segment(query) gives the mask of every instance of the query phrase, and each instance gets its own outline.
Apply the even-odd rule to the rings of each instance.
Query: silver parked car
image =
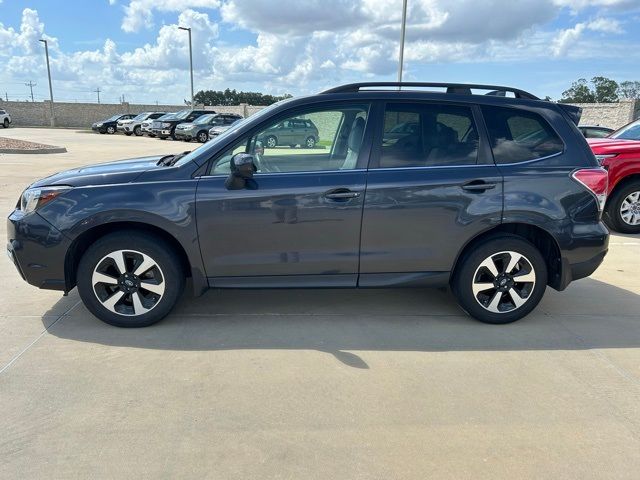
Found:
[[[143,112],[138,115],[134,118],[130,120],[123,121],[122,130],[125,135],[129,136],[133,134],[137,136],[142,136],[143,132],[142,125],[144,121],[149,120],[154,120],[166,114],[166,112]],[[118,129],[121,130],[120,122],[118,122]]]
[[[236,125],[244,119],[239,119],[232,122],[234,123],[223,125],[219,125],[212,127],[209,131],[208,136],[210,140],[214,138]]]

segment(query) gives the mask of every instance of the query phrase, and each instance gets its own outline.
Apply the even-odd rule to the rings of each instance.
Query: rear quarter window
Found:
[[[483,106],[482,111],[488,131],[494,158],[497,164],[507,164],[535,160],[564,152],[564,145],[561,139],[545,119],[537,113],[514,108]]]

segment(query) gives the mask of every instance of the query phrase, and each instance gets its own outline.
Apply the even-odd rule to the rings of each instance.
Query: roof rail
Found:
[[[460,94],[472,94],[471,89],[479,89],[491,91],[486,95],[500,96],[504,96],[506,92],[512,92],[516,98],[539,100],[539,98],[528,92],[518,89],[509,87],[492,85],[472,84],[418,82],[364,82],[343,85],[322,92],[323,94],[338,93],[355,93],[367,88],[382,87],[395,87],[399,88],[408,87],[432,87],[447,88],[447,93]]]

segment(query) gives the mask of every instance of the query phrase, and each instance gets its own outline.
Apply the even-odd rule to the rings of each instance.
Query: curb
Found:
[[[0,149],[0,154],[48,154],[65,153],[67,152],[66,148],[62,147],[51,147],[53,148],[39,149],[26,150],[16,149]]]

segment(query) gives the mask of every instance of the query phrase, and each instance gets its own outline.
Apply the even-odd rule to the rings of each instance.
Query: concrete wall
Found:
[[[188,108],[183,105],[149,105],[124,103],[120,104],[72,103],[54,102],[53,112],[55,120],[55,126],[60,127],[90,128],[92,123],[108,118],[119,113],[138,113],[148,111],[160,111],[173,112]],[[0,107],[10,113],[14,126],[51,126],[51,110],[49,101],[37,102],[1,101]],[[234,106],[223,106],[203,107],[221,113],[236,113],[247,117],[265,107],[258,106],[243,105]]]
[[[640,111],[640,101],[632,100],[626,100],[615,103],[577,104],[574,105],[581,107],[583,111],[580,123],[582,125],[598,125],[617,129],[638,118]]]

